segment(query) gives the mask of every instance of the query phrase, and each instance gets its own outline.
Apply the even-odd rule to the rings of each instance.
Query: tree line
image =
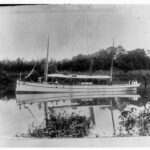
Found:
[[[92,66],[92,72],[94,72],[98,70],[110,70],[112,58],[113,58],[113,63],[115,68],[128,72],[128,71],[133,70],[150,69],[150,57],[147,56],[144,49],[137,49],[129,51],[127,51],[121,46],[117,46],[119,47],[110,47],[106,49],[102,49],[95,53],[86,55],[80,54],[76,56],[72,57],[72,59],[64,59],[60,61],[58,61],[51,59],[49,62],[49,73],[54,73],[63,71],[78,72],[88,72],[91,68],[91,64]],[[37,60],[26,61],[26,60],[19,58],[15,59],[17,60],[11,60],[7,59],[3,60],[0,61],[0,69],[9,72],[14,72],[18,73],[23,72],[27,72],[31,70],[36,63],[36,65],[35,70],[41,74],[43,74],[44,70],[45,59]]]
[[[147,56],[144,49],[140,49],[140,48],[133,50],[128,51],[123,48],[122,46],[117,46],[119,47],[109,47],[105,49],[102,49],[92,54],[85,55],[81,54],[75,56],[70,59],[64,59],[60,61],[55,61],[57,60],[51,59],[49,62],[49,69],[48,73],[65,73],[63,74],[70,73],[76,73],[78,72],[83,73],[94,73],[98,71],[104,70],[108,72],[110,71],[112,61],[113,59],[113,65],[114,69],[120,70],[126,73],[129,72],[133,75],[130,71],[135,72],[138,70],[149,70],[145,72],[147,73],[145,74],[149,74],[150,66],[150,57]],[[35,79],[40,76],[43,76],[44,74],[45,59],[35,60],[28,61],[20,58],[15,59],[17,60],[11,60],[7,59],[3,60],[0,61],[0,70],[4,71],[8,73],[11,73],[19,75],[19,73],[21,73],[25,75],[29,73],[35,65],[34,76]]]

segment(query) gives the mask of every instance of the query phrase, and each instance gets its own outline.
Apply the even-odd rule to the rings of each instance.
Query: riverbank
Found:
[[[73,139],[75,138],[70,139],[66,138],[68,139],[11,139],[13,138],[7,139],[0,139],[0,147],[149,147],[150,145],[150,137],[146,136],[142,136],[138,137],[112,137],[94,138],[85,138]]]
[[[145,70],[141,70],[125,72],[121,70],[115,70],[114,68],[113,77],[113,84],[127,84],[129,80],[136,80],[141,83],[140,90],[150,89],[150,71]],[[19,74],[10,72],[10,73],[0,70],[0,94],[11,93],[15,93],[16,83],[16,81],[19,76]],[[110,71],[100,70],[95,72],[91,73],[94,75],[110,75]],[[59,72],[57,73],[64,74],[90,74],[87,72]],[[33,78],[37,78],[37,75],[34,75],[34,72],[33,75],[32,74],[31,79]],[[26,75],[23,72],[22,77]]]
[[[16,82],[17,76],[13,74],[10,73],[10,74],[4,71],[1,71],[0,69],[0,94],[3,95],[6,93],[9,94],[7,93],[11,93],[11,94],[15,93]]]

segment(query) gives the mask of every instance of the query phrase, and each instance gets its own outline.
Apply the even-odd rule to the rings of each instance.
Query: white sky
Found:
[[[18,57],[28,60],[40,58],[44,58],[46,56],[47,40],[48,32],[50,36],[50,58],[58,60],[65,58],[69,58],[80,53],[85,54],[89,54],[98,51],[99,49],[106,48],[112,45],[112,38],[115,37],[115,46],[122,45],[125,49],[130,50],[138,48],[150,49],[150,5],[79,5],[38,5],[34,6],[27,6],[5,7],[0,7],[0,60],[7,58],[11,59],[15,59]]]

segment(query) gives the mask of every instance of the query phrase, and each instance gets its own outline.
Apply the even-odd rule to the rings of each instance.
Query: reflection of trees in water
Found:
[[[122,111],[127,107],[129,106],[127,105],[132,105],[141,107],[144,106],[149,102],[150,102],[150,91],[148,90],[142,90],[144,91],[140,90],[142,91],[138,91],[137,95],[138,94],[142,97],[137,99],[138,100],[135,100],[131,97],[122,97],[110,98],[112,99],[113,109],[117,109],[121,111]]]
[[[111,98],[95,98],[91,100],[82,101],[81,99],[72,100],[72,103],[76,103],[80,106],[85,106],[100,105],[110,105],[110,101],[112,101],[113,109],[116,109],[122,111],[129,105],[131,105],[140,106],[140,107],[145,105],[146,103],[150,101],[150,99],[148,98],[140,98],[137,100],[133,100],[132,98],[126,97],[120,97],[116,98],[118,97],[114,98],[113,97]],[[105,109],[105,108],[106,107],[102,108]]]
[[[113,110],[118,109],[116,110],[122,111],[129,105],[131,105],[140,106],[140,107],[145,105],[146,103],[150,101],[150,99],[148,98],[140,98],[137,100],[133,100],[133,98],[125,97],[112,97],[108,98],[101,98],[85,99],[73,99],[71,100],[71,104],[58,106],[57,105],[53,107],[59,108],[62,107],[68,107],[75,106],[73,107],[77,106],[75,107],[81,106],[79,107],[86,106],[96,106],[94,105],[105,106],[110,105],[111,100],[112,102]],[[101,109],[105,109],[108,107],[101,107]],[[108,109],[110,109],[109,107]]]
[[[112,108],[117,109],[121,111],[122,111],[127,107],[130,105],[132,105],[136,106],[141,107],[145,106],[149,101],[150,103],[150,98],[139,98],[138,100],[134,100],[129,98],[118,98],[118,100],[116,101],[113,100],[113,105],[114,107]]]
[[[110,105],[111,100],[112,102],[113,110],[116,109],[122,111],[129,105],[141,106],[145,105],[144,104],[143,98],[142,100],[140,99],[136,100],[136,101],[131,98],[127,97],[114,97],[109,98],[95,98],[91,100],[82,101],[81,99],[72,100],[72,103],[76,103],[80,106],[85,106],[100,105],[100,106],[102,105],[106,106],[104,105]],[[105,107],[101,107],[101,109],[111,109],[108,107],[109,108]],[[145,99],[146,102],[149,100]]]
[[[133,106],[131,107],[126,110],[122,112],[119,118],[120,119],[118,131],[119,131],[119,135],[148,135],[149,137],[150,133],[150,117],[149,108],[147,109],[144,108],[140,109],[137,107]]]
[[[137,92],[142,98],[146,98],[150,97],[150,89],[145,89],[143,90],[138,90]]]
[[[88,99],[90,100],[86,99],[87,100],[77,99],[71,100],[71,102],[77,104],[77,106],[91,106],[96,105],[103,106],[101,105],[105,106],[110,105],[110,101],[114,98],[96,98],[92,99]],[[102,109],[106,109],[108,107],[102,107]]]

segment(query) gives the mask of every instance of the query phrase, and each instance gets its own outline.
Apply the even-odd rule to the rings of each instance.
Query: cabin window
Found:
[[[97,84],[95,85],[99,84],[98,80],[94,79],[93,80],[93,84]]]
[[[101,84],[102,82],[102,85],[106,85],[106,80],[102,80]]]
[[[82,85],[80,84],[85,85],[93,85],[91,84],[96,85],[104,85],[108,84],[106,85],[110,84],[110,79],[106,79],[90,78],[77,78],[73,77],[75,78],[71,78],[55,77],[49,77],[48,80],[49,83],[57,84],[70,85]]]
[[[92,82],[92,79],[87,79],[87,82]]]

